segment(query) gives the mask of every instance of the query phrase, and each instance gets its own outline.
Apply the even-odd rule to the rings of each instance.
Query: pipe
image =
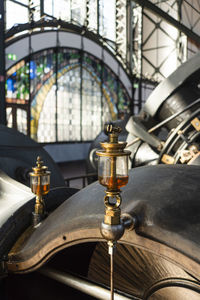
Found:
[[[158,129],[175,118],[183,113],[192,107],[196,104],[198,104],[200,101],[200,99],[197,99],[197,100],[190,104],[185,107],[185,108],[169,117],[156,125],[148,130],[148,131],[146,132],[151,133],[157,129]],[[133,140],[133,141],[126,145],[126,149],[127,148],[132,145],[141,140],[141,139],[142,138],[138,137]]]
[[[80,291],[98,299],[107,300],[111,299],[110,298],[110,291],[103,287],[97,285],[84,279],[77,277],[74,276],[70,274],[66,273],[47,267],[42,267],[38,272],[50,278],[57,280],[57,281],[69,286]],[[122,295],[119,294],[115,292],[114,295],[114,299],[117,300],[124,300],[133,299],[137,300],[139,298],[133,298],[133,296],[129,297]]]

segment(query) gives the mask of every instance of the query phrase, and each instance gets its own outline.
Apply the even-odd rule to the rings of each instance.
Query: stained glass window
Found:
[[[56,105],[56,96],[55,98],[56,86],[52,85],[51,89],[49,91],[45,96],[46,96],[43,102],[42,109],[40,113],[38,122],[37,123],[37,128],[36,137],[35,139],[39,142],[52,142],[56,141],[56,109],[55,111]]]
[[[56,78],[55,80],[56,62],[56,55],[53,50],[46,50],[41,53],[39,53],[32,55],[30,63],[30,71],[31,93],[31,137],[36,140],[40,142],[49,142],[55,140],[55,132],[48,132],[52,130],[51,129],[50,124],[56,124],[54,114],[50,106],[54,100],[55,96],[55,86]],[[45,128],[45,124],[47,130],[43,130],[43,136],[45,135],[45,138],[41,137],[41,129],[38,130],[40,115],[44,119],[40,123],[41,128]],[[46,115],[44,115],[44,108],[46,108],[49,113],[49,117]],[[48,98],[49,103],[45,102]],[[47,125],[48,122],[51,123]]]
[[[76,49],[64,48],[55,48],[39,52],[32,54],[29,61],[24,60],[18,63],[7,72],[7,81],[6,85],[7,95],[7,118],[8,126],[16,128],[23,133],[28,134],[28,125],[30,128],[30,136],[37,141],[43,143],[75,141],[88,141],[93,140],[103,127],[104,123],[108,121],[117,119],[120,113],[129,112],[129,104],[130,100],[125,89],[117,76],[112,72],[110,68],[97,58],[92,55]],[[30,114],[30,120],[27,119]]]
[[[65,141],[65,136],[68,141],[81,141],[81,136],[80,127],[81,123],[80,117],[81,119],[80,102],[80,65],[74,65],[74,67],[63,75],[58,81],[58,141]]]
[[[29,63],[23,60],[18,63],[10,69],[7,73],[6,87],[7,117],[7,126],[16,129],[25,134],[28,134],[28,124],[29,122],[27,112],[28,114],[29,100]]]
[[[96,133],[100,131],[101,129],[101,88],[99,84],[99,81],[95,80],[94,76],[92,76],[91,71],[85,67],[83,67],[82,92],[82,132],[83,140],[91,140],[95,138],[96,137]]]
[[[17,64],[9,70],[7,74],[8,76],[6,83],[6,92],[7,102],[11,103],[26,104],[29,99],[29,63],[24,61],[24,60]]]
[[[129,98],[127,92],[120,81],[118,81],[118,86],[117,90],[118,96],[118,118],[120,113],[121,114],[124,113],[122,114],[130,113],[130,109],[129,105],[130,107]]]

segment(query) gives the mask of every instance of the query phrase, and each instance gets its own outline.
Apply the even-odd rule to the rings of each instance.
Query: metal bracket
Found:
[[[8,272],[7,270],[6,263],[8,261],[8,257],[7,255],[3,255],[3,256],[0,260],[0,279],[1,279],[7,276]]]
[[[161,161],[165,164],[174,164],[175,160],[172,156],[166,154],[165,153],[162,157]]]
[[[198,131],[200,131],[200,121],[197,117],[195,118],[191,121],[192,126]]]

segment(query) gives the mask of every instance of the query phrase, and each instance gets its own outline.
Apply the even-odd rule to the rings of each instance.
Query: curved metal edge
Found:
[[[199,70],[200,60],[200,53],[197,53],[196,55],[184,63],[180,66],[167,78],[159,84],[151,94],[147,100],[142,110],[146,112],[153,117],[156,113],[158,109],[167,98],[171,96],[174,91],[178,88],[192,75],[197,71]]]
[[[148,300],[150,296],[154,295],[153,294],[161,289],[168,287],[180,287],[187,288],[196,292],[200,294],[200,286],[197,282],[183,278],[184,279],[178,278],[166,278],[156,283],[148,289],[146,290],[143,296],[143,300]]]
[[[12,260],[12,256],[6,264],[7,271],[11,273],[28,273],[34,271],[38,269],[44,264],[54,255],[60,251],[66,248],[74,246],[82,243],[97,242],[104,241],[100,234],[100,230],[94,229],[89,230],[85,229],[83,230],[71,233],[65,233],[53,240],[48,244],[39,252],[25,261],[18,261]],[[182,268],[200,280],[200,265],[196,262],[178,251],[158,242],[139,235],[133,231],[127,231],[119,242],[119,243],[128,244],[134,247],[139,248],[157,255]],[[68,237],[68,242],[66,243],[67,235]],[[130,240],[134,240],[134,242],[130,242]],[[92,235],[97,237],[91,237]]]
[[[32,257],[29,259],[25,261],[20,261],[20,262],[13,260],[12,262],[12,258],[11,256],[8,262],[6,262],[6,268],[8,272],[8,273],[12,273],[21,274],[32,272],[38,269],[42,266],[53,256],[60,251],[73,246],[80,244],[92,242],[102,241],[104,239],[99,237],[99,239],[95,238],[88,237],[84,237],[81,239],[77,237],[77,239],[69,242],[67,243],[60,244],[59,246],[49,249],[48,250],[43,248],[42,251],[44,255],[45,256],[41,256],[41,252],[37,253]],[[60,238],[60,240],[65,239],[66,235],[62,235],[64,236]],[[47,247],[45,248],[47,248],[51,245],[47,245]]]
[[[167,166],[159,165],[161,166],[135,168],[130,174],[130,180],[124,193],[124,202],[122,208],[122,213],[134,213],[139,220],[139,224],[135,231],[127,231],[119,242],[141,248],[167,259],[180,266],[199,279],[200,272],[199,239],[198,229],[199,219],[194,220],[193,209],[188,216],[188,209],[193,203],[194,207],[194,212],[197,216],[197,207],[200,209],[198,200],[199,188],[198,184],[199,180],[199,166]],[[36,264],[42,264],[55,253],[74,244],[90,241],[97,241],[102,240],[100,232],[100,224],[103,218],[104,205],[102,200],[104,193],[104,189],[97,182],[80,191],[66,201],[45,220],[41,224],[36,230],[18,250],[9,253],[9,269],[13,272],[21,272],[30,271],[37,267]],[[185,196],[185,202],[182,202],[183,198],[179,191],[184,192],[187,196],[195,187],[195,193],[191,197]],[[186,221],[188,230],[186,235],[180,234],[186,228],[179,225]],[[176,208],[177,213],[171,215],[173,206]],[[181,214],[177,215],[180,205],[182,209]],[[160,187],[160,190],[155,184],[155,180]],[[141,189],[140,182],[143,182],[143,189]],[[176,183],[176,190],[171,189]],[[174,230],[177,225],[178,230]],[[149,190],[148,194],[145,192]]]

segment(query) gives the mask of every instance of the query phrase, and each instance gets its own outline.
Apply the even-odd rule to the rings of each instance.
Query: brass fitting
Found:
[[[38,214],[43,215],[45,211],[45,205],[44,201],[41,196],[36,196],[35,209],[35,213]]]
[[[115,242],[121,238],[124,232],[125,227],[121,219],[121,208],[120,210],[121,201],[120,188],[124,186],[128,183],[128,156],[132,152],[125,150],[126,142],[122,142],[118,141],[118,136],[122,130],[120,127],[116,127],[111,124],[106,126],[106,132],[109,137],[109,141],[101,143],[103,149],[96,152],[99,157],[99,165],[98,172],[99,182],[107,188],[106,192],[106,196],[104,198],[105,210],[104,221],[101,225],[101,234],[106,240],[111,242]]]
[[[123,130],[119,127],[116,127],[111,124],[110,124],[106,126],[106,132],[109,136],[109,143],[118,143],[118,137],[120,133]]]
[[[119,225],[120,223],[120,219],[121,211],[120,207],[121,203],[121,197],[120,192],[116,192],[106,191],[106,196],[104,197],[105,211],[104,219],[104,223],[110,225]],[[110,198],[114,199],[112,203],[110,202]]]
[[[33,222],[35,227],[43,218],[45,213],[45,204],[43,199],[43,195],[45,195],[49,192],[50,188],[50,172],[46,169],[48,169],[47,166],[43,166],[43,162],[39,156],[37,158],[36,166],[32,168],[33,172],[30,173],[30,177],[31,189],[32,191],[36,196],[35,208],[33,214]]]
[[[104,223],[110,225],[116,225],[120,224],[120,218],[121,212],[120,208],[109,208],[111,207],[105,209],[104,222]]]

